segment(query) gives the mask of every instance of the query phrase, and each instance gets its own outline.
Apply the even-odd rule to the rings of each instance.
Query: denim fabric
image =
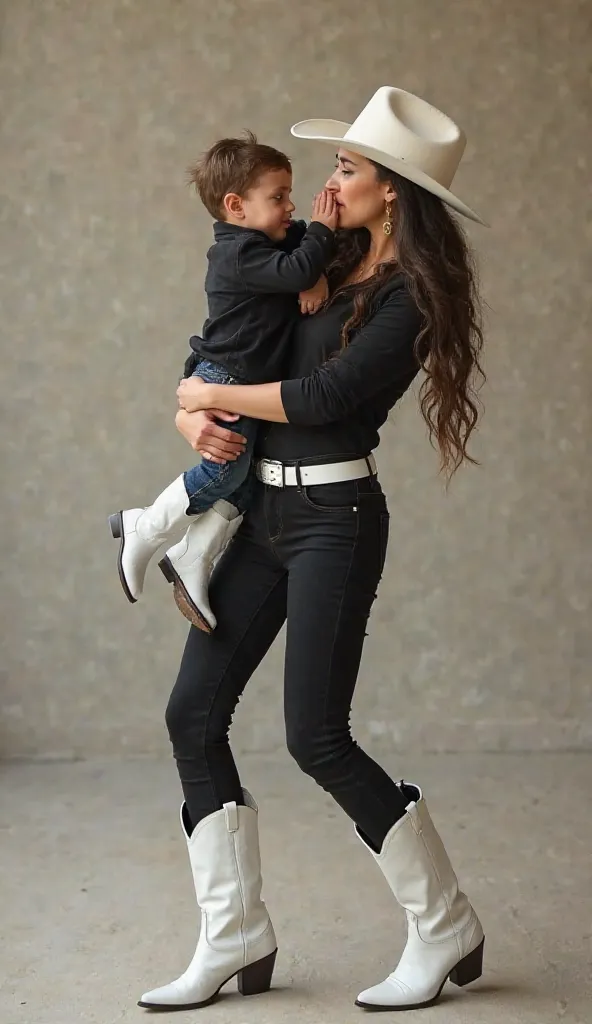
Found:
[[[188,514],[198,514],[208,509],[219,499],[224,499],[232,503],[242,514],[248,507],[252,490],[251,463],[258,427],[258,421],[243,417],[231,425],[233,430],[247,438],[247,445],[245,451],[236,461],[220,464],[204,459],[196,466],[185,472],[184,481],[189,500]],[[202,359],[197,365],[192,375],[200,377],[209,383],[224,384],[235,384],[239,382],[220,366]]]
[[[329,793],[379,850],[389,829],[405,813],[405,801],[393,779],[351,739],[349,717],[369,616],[384,565],[388,535],[388,514],[384,496],[375,478],[306,488],[275,489],[255,481],[250,512],[215,570],[210,587],[210,599],[219,623],[213,635],[191,628],[176,684],[167,707],[167,724],[192,824],[231,801],[242,802],[241,784],[227,737],[233,714],[246,685],[282,627],[287,621],[284,685],[284,701],[287,747],[301,769]]]

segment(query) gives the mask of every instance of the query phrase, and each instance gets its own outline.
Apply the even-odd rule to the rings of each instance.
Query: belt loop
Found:
[[[301,465],[300,461],[296,461],[294,468],[295,469],[296,485],[297,490],[300,494],[303,489],[302,479],[301,472]]]
[[[364,457],[368,470],[369,474],[369,485],[371,491],[380,490],[379,486],[377,483],[376,473],[371,460],[371,455]]]

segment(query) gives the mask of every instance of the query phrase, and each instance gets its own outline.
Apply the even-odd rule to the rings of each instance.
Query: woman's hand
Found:
[[[220,464],[236,460],[244,451],[247,439],[231,429],[218,425],[216,418],[232,424],[238,419],[238,415],[229,413],[219,410],[209,410],[190,413],[181,408],[176,415],[175,421],[177,429],[188,442],[194,450],[210,461]]]
[[[201,410],[207,409],[210,404],[207,399],[208,390],[208,386],[201,377],[192,376],[181,381],[177,389],[177,395],[179,407],[191,413]]]
[[[299,301],[301,313],[306,314],[315,314],[327,299],[329,292],[327,278],[323,274],[316,285],[312,288],[302,292],[299,295]]]

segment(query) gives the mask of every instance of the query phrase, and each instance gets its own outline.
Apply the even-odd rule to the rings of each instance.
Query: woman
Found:
[[[453,121],[415,96],[386,86],[378,91],[353,125],[314,121],[295,126],[293,134],[329,142],[339,151],[336,169],[325,187],[338,205],[342,231],[329,275],[330,297],[321,313],[298,324],[289,380],[261,386],[218,386],[187,380],[179,388],[178,428],[193,446],[218,459],[235,458],[241,442],[203,410],[220,409],[270,422],[261,431],[252,508],[214,573],[210,593],[218,618],[218,630],[210,636],[192,627],[166,714],[185,799],[181,815],[203,921],[195,956],[182,978],[142,996],[140,1006],[178,1009],[211,1003],[224,983],[236,974],[243,995],[269,989],[276,952],[275,934],[262,898],[256,804],[241,785],[227,740],[231,717],[247,683],[286,619],[285,716],[288,748],[301,768],[335,799],[355,823],[357,834],[375,858],[408,920],[408,940],[394,973],[359,996],[356,1005],[374,1009],[412,1009],[436,1001],[447,978],[462,986],[481,975],[484,939],[480,922],[458,883],[418,785],[394,781],[351,739],[349,718],[367,621],[386,558],[388,513],[371,452],[379,444],[378,429],[423,366],[422,410],[449,474],[467,457],[467,441],[477,421],[472,386],[482,340],[477,295],[466,242],[443,202],[467,216],[480,219],[448,190],[464,148],[464,137]]]

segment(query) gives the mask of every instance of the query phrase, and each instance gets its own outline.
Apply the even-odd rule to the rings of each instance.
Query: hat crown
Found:
[[[458,125],[448,116],[419,97],[395,87],[384,86],[379,88],[343,136],[342,146],[346,149],[348,141],[373,148],[395,159],[412,165],[447,189],[450,187],[466,146],[466,137]]]

